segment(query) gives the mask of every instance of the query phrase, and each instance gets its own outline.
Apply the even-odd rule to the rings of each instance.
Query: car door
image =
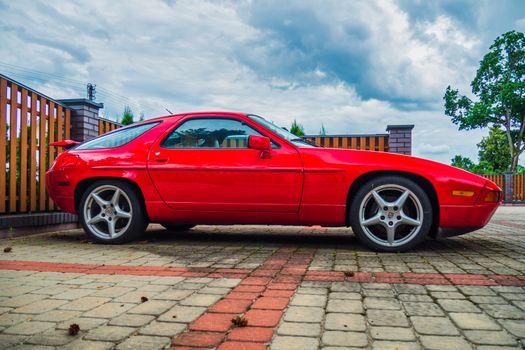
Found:
[[[302,162],[296,149],[287,144],[273,141],[273,145],[270,158],[261,157],[261,151],[248,148],[248,137],[252,135],[265,136],[261,131],[261,127],[239,117],[219,116],[191,116],[184,118],[153,146],[149,156],[148,167],[152,179],[163,200],[172,208],[178,210],[240,212],[261,212],[294,213],[298,212],[301,198],[303,175]]]

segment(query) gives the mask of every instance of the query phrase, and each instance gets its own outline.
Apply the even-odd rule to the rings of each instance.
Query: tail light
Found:
[[[489,202],[496,203],[500,201],[501,192],[499,191],[490,191],[486,193],[484,200],[484,202]]]

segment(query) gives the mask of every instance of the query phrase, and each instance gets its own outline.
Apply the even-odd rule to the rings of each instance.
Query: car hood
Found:
[[[326,148],[301,148],[300,152],[305,162],[305,168],[309,165],[307,160],[310,158],[319,158],[324,160],[333,166],[352,167],[354,171],[360,172],[355,169],[371,169],[389,171],[404,171],[424,176],[432,182],[444,182],[456,180],[473,185],[482,186],[488,182],[493,183],[485,178],[455,167],[427,159],[406,155],[384,152]],[[494,184],[495,188],[499,188]]]

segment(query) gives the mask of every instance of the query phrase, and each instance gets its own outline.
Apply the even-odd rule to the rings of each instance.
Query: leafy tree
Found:
[[[451,161],[451,165],[455,167],[463,169],[471,172],[475,164],[474,163],[470,158],[461,156],[462,155],[455,155],[453,159]]]
[[[132,111],[130,107],[129,106],[125,106],[121,121],[121,124],[124,125],[129,125],[134,123],[134,116]]]
[[[490,47],[489,52],[483,57],[474,79],[471,83],[472,92],[478,100],[474,101],[448,86],[444,95],[445,105],[445,114],[450,117],[454,123],[458,125],[460,130],[467,130],[486,127],[490,125],[498,125],[502,127],[505,133],[509,149],[510,171],[516,171],[520,155],[525,149],[525,34],[514,31],[510,31],[498,37]]]
[[[297,136],[301,136],[305,135],[304,129],[302,125],[300,124],[294,119],[294,120],[291,126],[290,131],[293,134]]]
[[[489,135],[483,138],[480,143],[477,144],[479,150],[478,153],[480,163],[485,162],[491,166],[494,172],[501,173],[506,172],[510,169],[511,162],[509,146],[505,132],[501,129],[499,125],[495,125],[490,128]]]
[[[322,136],[326,135],[326,130],[324,126],[324,125],[323,123],[319,132],[319,135],[323,135]]]

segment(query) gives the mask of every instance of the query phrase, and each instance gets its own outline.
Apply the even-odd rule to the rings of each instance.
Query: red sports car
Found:
[[[383,251],[404,251],[420,243],[428,236],[451,236],[473,231],[486,225],[500,203],[501,189],[489,180],[462,170],[429,160],[389,153],[316,147],[259,116],[248,114],[224,112],[199,112],[160,117],[131,125],[100,136],[61,153],[47,174],[48,189],[53,200],[65,211],[78,214],[84,230],[94,241],[102,243],[122,243],[136,239],[142,234],[149,223],[159,223],[169,230],[186,230],[197,224],[257,224],[351,226],[354,233],[366,246]]]

